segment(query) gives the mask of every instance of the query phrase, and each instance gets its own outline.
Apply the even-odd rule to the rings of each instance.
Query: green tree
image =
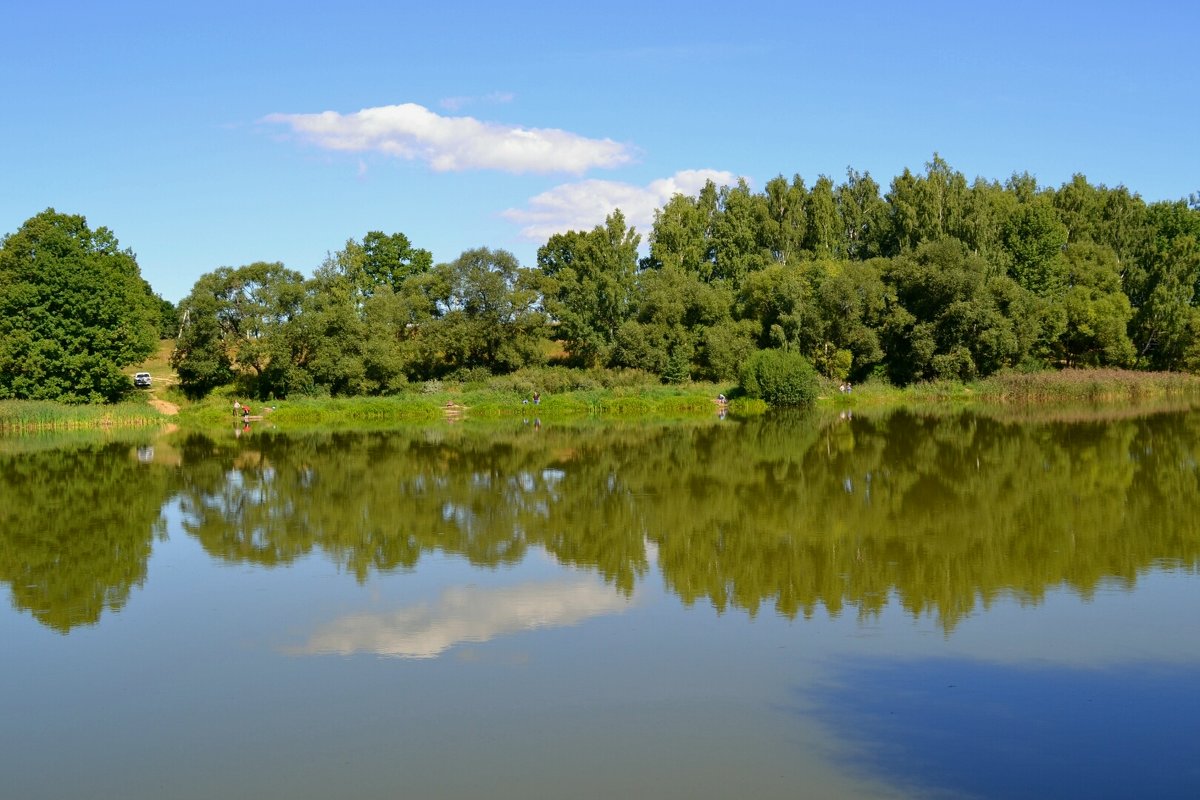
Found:
[[[883,342],[889,376],[898,383],[934,378],[970,379],[1022,362],[1032,344],[1025,329],[1033,311],[1027,293],[1005,276],[989,278],[986,261],[969,253],[955,238],[921,245],[914,253],[893,260],[885,266],[884,279],[890,288],[889,307],[883,322]]]
[[[609,359],[618,329],[631,312],[640,237],[633,228],[627,228],[623,214],[618,209],[607,218],[605,224],[587,233],[573,231],[554,235],[538,252],[538,266],[546,279],[542,285],[545,309],[557,326],[557,336],[563,340],[567,351],[575,362],[588,367],[606,364]]]
[[[700,370],[723,369],[719,355],[714,362],[707,362],[700,346],[707,330],[729,320],[733,294],[725,285],[704,282],[700,275],[675,267],[639,272],[638,280],[637,305],[633,317],[618,329],[612,360],[613,366],[638,368],[662,376],[672,382],[681,382]],[[736,343],[727,343],[736,348]]]
[[[226,333],[221,324],[218,311],[221,306],[220,300],[213,292],[205,291],[201,285],[203,278],[181,304],[181,326],[171,358],[171,364],[178,374],[181,387],[185,394],[195,399],[202,397],[214,389],[232,382],[235,376],[229,347],[226,341]]]
[[[814,302],[820,324],[820,332],[815,350],[808,355],[826,376],[839,380],[853,376],[860,378],[869,372],[871,367],[882,360],[883,352],[878,333],[886,307],[887,289],[882,279],[879,262],[818,262],[813,269],[815,285]]]
[[[675,267],[699,274],[705,281],[713,278],[715,255],[712,234],[713,221],[718,208],[718,189],[712,181],[708,181],[695,199],[681,194],[674,195],[662,209],[656,210],[655,219],[649,241],[650,253],[648,264],[651,268]]]
[[[397,292],[383,288],[367,302],[364,311],[368,338],[364,354],[367,377],[375,393],[390,393],[399,389],[410,379],[429,379],[444,373],[443,357],[438,348],[436,325],[440,315],[439,298],[449,294],[445,273],[435,270],[408,278]]]
[[[840,257],[845,249],[844,226],[839,214],[832,180],[823,174],[817,180],[806,198],[805,209],[807,220],[807,228],[804,246],[815,258],[833,258]]]
[[[971,187],[965,199],[966,206],[959,237],[971,252],[986,259],[992,267],[992,273],[999,274],[1006,272],[1011,259],[1004,247],[1003,238],[1008,219],[1014,212],[1017,206],[1016,198],[999,183],[978,178]]]
[[[1149,288],[1140,307],[1136,311],[1130,326],[1131,333],[1137,352],[1135,366],[1145,365],[1153,369],[1168,370],[1181,368],[1184,354],[1191,345],[1189,334],[1196,296],[1196,286],[1200,276],[1200,247],[1194,237],[1189,235],[1169,240],[1161,245],[1162,249],[1151,258],[1147,271]]]
[[[849,258],[862,260],[882,254],[885,246],[887,219],[887,207],[880,194],[880,187],[868,173],[860,173],[848,167],[846,182],[838,186],[835,192],[836,204],[841,221],[846,254]]]
[[[820,323],[808,267],[799,265],[781,265],[772,266],[750,276],[741,288],[737,297],[737,315],[739,319],[756,321],[758,328],[757,342],[761,348],[773,347],[784,349],[797,348],[804,352],[812,352],[819,342]]]
[[[740,388],[747,396],[764,399],[771,406],[802,406],[811,404],[817,399],[818,381],[816,372],[808,360],[797,352],[772,349],[756,351],[743,366],[740,376]]]
[[[49,399],[74,403],[116,401],[130,391],[130,382],[120,369],[147,357],[157,346],[160,319],[159,304],[142,278],[132,250],[122,249],[112,232],[103,227],[91,230],[82,216],[61,214],[49,209],[28,220],[0,244],[0,398]]]
[[[937,241],[946,237],[965,238],[966,234],[970,191],[963,175],[953,169],[936,153],[926,165],[925,175],[917,176],[907,169],[893,181],[886,199],[889,207],[890,235],[884,240],[888,243],[885,252],[890,255],[909,252],[923,243]]]
[[[772,262],[771,248],[769,206],[764,195],[752,193],[744,180],[740,180],[736,186],[723,188],[720,193],[720,209],[713,219],[712,232],[714,259],[713,280],[723,280],[736,290],[747,274],[761,269]]]
[[[335,396],[361,394],[368,390],[364,353],[368,336],[365,322],[358,306],[353,285],[341,275],[320,269],[314,277],[306,283],[301,309],[290,331],[296,344],[297,366],[303,369],[314,390]],[[380,291],[390,292],[390,286],[383,286]]]
[[[539,307],[538,274],[523,267],[508,251],[479,248],[465,252],[453,262],[435,267],[428,287],[438,309],[438,316],[427,323],[421,335],[441,353],[444,371],[482,367],[497,373],[508,372],[542,360],[541,341],[546,331],[545,313]]]
[[[179,373],[183,390],[194,395],[200,395],[218,385],[228,370],[241,379],[243,391],[264,399],[270,396],[283,397],[307,384],[300,370],[305,354],[305,340],[299,333],[297,320],[305,294],[305,282],[301,275],[277,262],[258,262],[238,268],[222,267],[201,277],[181,305],[182,331],[171,361]]]
[[[379,231],[371,231],[364,236],[362,244],[361,270],[364,277],[363,285],[365,294],[370,295],[380,286],[390,286],[395,292],[405,280],[412,276],[426,272],[433,267],[432,254],[427,250],[413,247],[408,237],[401,233],[385,234]]]
[[[906,167],[901,175],[894,177],[885,198],[889,210],[885,254],[891,256],[912,251],[921,242],[921,234],[919,218],[918,178]]]
[[[1065,264],[1061,255],[1068,239],[1068,231],[1048,201],[1040,198],[1019,207],[1008,220],[1004,228],[1003,241],[1011,256],[1010,274],[1021,286],[1041,297],[1054,297],[1064,286],[1066,278]]]
[[[780,175],[767,182],[765,189],[767,207],[766,242],[774,262],[788,265],[798,258],[803,248],[807,230],[807,219],[805,209],[807,190],[801,176],[796,174],[790,184]]]
[[[1065,317],[1065,326],[1061,339],[1060,357],[1066,366],[1126,366],[1132,363],[1135,352],[1126,330],[1133,313],[1128,297],[1121,291],[1119,265],[1115,253],[1108,247],[1086,243],[1069,245],[1064,253],[1068,284],[1062,300]]]

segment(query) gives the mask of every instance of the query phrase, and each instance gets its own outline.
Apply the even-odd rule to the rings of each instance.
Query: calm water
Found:
[[[561,798],[1200,797],[1200,413],[1174,413],[1018,422],[967,414],[590,426],[532,425],[288,436],[260,430],[214,438],[180,433],[115,441],[0,439],[0,582],[10,599],[0,618],[0,796],[15,798]]]

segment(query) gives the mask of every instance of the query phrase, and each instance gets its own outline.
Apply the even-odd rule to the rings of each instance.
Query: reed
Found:
[[[142,399],[110,405],[71,405],[50,401],[22,400],[10,400],[0,401],[0,432],[39,431],[64,431],[68,430],[139,427],[163,424],[164,418]]]
[[[1070,369],[1061,371],[1029,373],[1005,372],[992,376],[977,385],[977,392],[982,400],[1000,403],[1093,402],[1137,401],[1179,396],[1200,395],[1200,377],[1184,373],[1139,372],[1110,369]]]

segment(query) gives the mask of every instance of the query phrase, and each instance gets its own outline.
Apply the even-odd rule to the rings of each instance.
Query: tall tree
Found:
[[[1133,345],[1127,334],[1127,327],[1133,313],[1128,297],[1121,291],[1119,267],[1115,253],[1107,247],[1090,243],[1070,244],[1064,253],[1067,275],[1067,285],[1062,300],[1065,317],[1065,328],[1060,340],[1060,358],[1066,366],[1126,366],[1132,363],[1135,354]]]
[[[61,214],[48,209],[26,221],[16,233],[5,237],[0,248],[0,398],[54,399],[73,403],[115,401],[130,391],[130,382],[120,369],[152,354],[158,340],[159,304],[142,278],[133,252],[120,247],[116,237],[104,226],[91,231],[83,216]]]
[[[806,354],[821,371],[829,377],[841,380],[851,376],[860,378],[884,357],[878,332],[886,306],[887,293],[877,260],[866,262],[819,262],[813,266],[817,317],[820,321],[820,335],[814,351]]]
[[[829,177],[821,175],[813,186],[806,200],[807,234],[805,240],[805,247],[815,258],[836,258],[842,255],[845,245],[843,225],[839,214],[832,181]]]
[[[538,266],[546,279],[542,286],[545,308],[557,326],[557,334],[574,360],[585,366],[601,365],[608,361],[618,328],[630,315],[637,266],[640,237],[633,228],[627,227],[622,213],[616,209],[603,224],[586,233],[573,231],[552,236],[538,251]]]
[[[1041,297],[1054,297],[1062,288],[1066,279],[1066,268],[1061,253],[1068,240],[1068,230],[1060,221],[1052,206],[1042,197],[1020,206],[1006,223],[1003,234],[1003,241],[1011,257],[1010,275],[1023,287]]]
[[[649,242],[650,247],[649,266],[657,268],[674,266],[697,274],[706,281],[713,278],[715,255],[712,234],[713,220],[718,208],[718,189],[710,179],[694,199],[678,193],[670,199],[662,209],[657,210]]]
[[[781,175],[768,181],[765,187],[767,207],[767,222],[766,241],[774,262],[788,264],[795,260],[803,249],[807,228],[805,205],[807,191],[803,178],[797,174],[790,183]]]
[[[1129,293],[1137,308],[1130,327],[1137,353],[1136,366],[1147,365],[1156,369],[1177,369],[1183,366],[1185,355],[1192,347],[1191,335],[1200,285],[1200,212],[1190,209],[1183,200],[1172,203],[1155,203],[1148,208],[1145,218],[1150,234],[1149,253],[1138,263],[1137,291]]]
[[[736,341],[704,340],[707,331],[728,321],[733,294],[724,283],[708,283],[695,274],[670,265],[658,270],[645,270],[638,275],[638,304],[633,318],[622,325],[617,334],[612,360],[613,365],[641,369],[657,374],[669,382],[682,382],[697,372],[719,372],[727,366],[722,360],[727,350],[737,351]],[[714,349],[706,354],[703,347],[711,344]]]
[[[722,280],[735,289],[749,273],[759,270],[772,262],[769,235],[769,207],[763,195],[752,193],[747,183],[742,179],[735,186],[723,188],[720,193],[720,209],[713,219],[712,232],[714,256],[713,280]]]
[[[184,390],[193,394],[201,394],[217,385],[227,368],[243,378],[244,390],[264,399],[271,395],[281,397],[305,386],[297,368],[305,357],[303,337],[298,337],[296,319],[300,311],[305,292],[303,276],[278,262],[257,262],[238,268],[222,267],[201,277],[181,305],[182,327],[171,362],[179,372]]]
[[[838,212],[841,219],[845,250],[849,258],[862,260],[882,254],[885,242],[887,219],[887,207],[879,193],[880,187],[868,173],[860,173],[848,167],[846,182],[838,186],[835,193]]]
[[[982,259],[967,252],[955,238],[921,245],[914,253],[890,261],[883,277],[894,293],[882,327],[889,375],[900,383],[933,378],[968,379],[1020,363],[1031,343],[1022,331],[1030,311],[1026,293],[1006,276],[989,278],[987,265]]]
[[[534,272],[521,266],[514,255],[506,251],[478,248],[464,252],[456,261],[434,267],[433,285],[439,316],[429,322],[422,335],[433,340],[442,356],[447,370],[481,367],[496,373],[508,372],[541,360],[540,341],[546,330],[545,313],[539,307],[538,280]]]
[[[365,277],[364,294],[372,294],[376,287],[389,286],[395,291],[409,277],[429,271],[433,266],[432,255],[428,250],[413,247],[408,237],[401,233],[385,234],[379,231],[370,231],[363,237],[361,267]]]

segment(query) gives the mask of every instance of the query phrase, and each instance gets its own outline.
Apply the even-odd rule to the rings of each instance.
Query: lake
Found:
[[[258,427],[213,436],[181,432],[0,438],[0,583],[11,600],[0,612],[0,796],[16,798],[732,798],[1123,797],[1198,798],[1200,785],[1200,413],[1186,410],[1013,414],[975,412],[781,415],[761,419],[555,425],[539,421],[290,435]]]

